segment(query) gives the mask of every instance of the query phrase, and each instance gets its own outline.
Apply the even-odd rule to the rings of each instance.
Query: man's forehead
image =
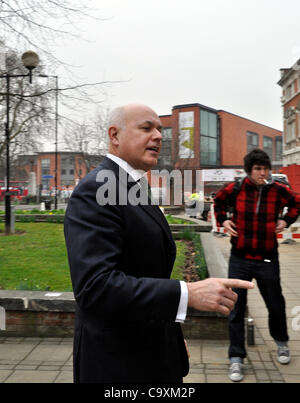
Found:
[[[144,118],[138,119],[136,121],[139,125],[144,124],[148,124],[161,125],[161,122],[159,118],[157,117],[151,117],[149,116]]]
[[[264,165],[254,164],[252,167],[252,168],[257,169],[268,169],[270,168],[266,165]]]
[[[148,122],[148,123],[157,124],[161,124],[160,120],[156,112],[151,109],[147,107],[136,107],[129,110],[127,110],[126,117],[126,121],[134,120],[136,123],[141,124]]]

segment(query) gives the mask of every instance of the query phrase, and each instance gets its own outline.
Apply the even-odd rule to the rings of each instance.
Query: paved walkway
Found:
[[[259,292],[258,287],[248,293],[248,307],[251,315],[254,319],[255,325],[255,345],[248,348],[249,375],[253,374],[257,382],[295,382],[300,383],[300,241],[298,240],[291,244],[285,244],[279,239],[279,248],[281,271],[281,283],[286,302],[286,310],[288,325],[288,330],[290,339],[289,344],[292,356],[292,359],[289,365],[280,365],[276,359],[276,346],[268,331],[268,313],[263,300]],[[229,237],[215,237],[217,244],[221,249],[227,261],[230,253],[230,242]],[[245,376],[245,382],[251,377]]]
[[[16,338],[10,337],[0,339],[0,383],[45,383],[60,382],[67,383],[72,382],[72,339],[62,338]]]
[[[36,338],[10,338],[0,338],[0,383],[69,383],[73,381],[72,364],[72,339]],[[228,366],[227,354],[228,342],[224,341],[200,340],[188,340],[189,349],[191,354],[190,363],[191,368],[188,376],[184,378],[184,382],[207,383],[219,383],[230,382],[227,376]],[[285,381],[272,362],[272,358],[262,349],[264,355],[253,356],[254,362],[247,361],[245,367],[246,376],[244,382],[272,381]],[[262,362],[263,358],[267,360],[265,364],[266,370]],[[252,351],[255,355],[255,349],[251,348]]]
[[[300,383],[300,330],[293,330],[292,325],[293,321],[300,327],[300,307],[297,313],[292,313],[292,309],[300,305],[300,242],[293,244],[280,244],[280,251],[282,286],[286,300],[291,353],[292,359],[289,365],[283,366],[276,362],[276,348],[268,332],[267,317],[267,311],[257,288],[249,293],[248,303],[250,312],[254,319],[256,327],[255,338],[255,346],[248,347],[248,357],[245,363],[245,377],[242,383],[282,383],[295,382]],[[67,383],[72,382],[72,339],[64,338],[1,338],[0,332],[0,383],[28,383],[32,382],[41,383]],[[189,374],[184,380],[185,382],[206,383],[231,383],[227,376],[228,368],[227,350],[228,346],[228,341],[198,340],[188,340],[189,349],[191,354],[190,364],[191,368]],[[226,259],[229,255],[230,245],[228,236],[223,238],[215,238]]]

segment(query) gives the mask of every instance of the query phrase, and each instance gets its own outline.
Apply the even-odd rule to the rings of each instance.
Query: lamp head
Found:
[[[31,51],[26,51],[22,56],[22,61],[24,66],[31,71],[32,70],[37,67],[37,66],[39,63],[39,57],[35,52]]]
[[[32,70],[37,67],[37,66],[39,63],[39,58],[37,54],[35,52],[31,51],[26,51],[22,56],[22,60],[23,64],[29,71],[29,80],[31,84],[32,82]]]

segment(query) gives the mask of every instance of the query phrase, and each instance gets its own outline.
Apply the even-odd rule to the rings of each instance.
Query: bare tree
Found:
[[[59,82],[59,88],[55,88],[55,84],[51,80],[47,82],[36,78],[40,71],[35,71],[34,83],[30,90],[28,84],[21,80],[14,80],[14,87],[10,95],[12,106],[12,121],[10,129],[10,149],[12,153],[16,152],[21,153],[40,150],[42,137],[50,139],[51,129],[53,138],[53,131],[55,114],[53,106],[55,90],[59,95],[59,128],[60,135],[64,135],[66,124],[78,127],[75,121],[80,112],[80,116],[86,115],[90,112],[91,107],[102,103],[106,96],[104,89],[105,85],[113,82],[79,83],[71,73],[68,65],[62,60],[58,60],[53,51],[54,45],[69,37],[83,39],[80,23],[89,18],[100,20],[90,6],[90,0],[65,0],[61,1],[53,0],[0,0],[0,41],[6,44],[0,55],[9,53],[11,49],[22,50],[30,48],[38,52],[43,66],[47,65],[43,75],[48,75],[57,70],[58,66],[63,66],[68,74],[60,74]],[[0,84],[0,119],[4,117],[5,107],[1,100],[6,99],[5,82]],[[0,157],[5,147],[4,131],[0,130]],[[96,145],[94,149],[98,150],[104,146],[99,144],[99,139],[94,136],[90,142]],[[100,128],[104,124],[99,120],[97,124]],[[19,65],[17,69],[23,69]],[[53,143],[53,139],[49,140]]]
[[[103,106],[99,107],[95,117],[89,120],[89,124],[79,123],[66,114],[67,108],[71,106],[72,112],[83,117],[84,104],[90,108],[92,104],[98,104],[89,92],[90,86],[98,95],[99,91],[95,89],[104,82],[93,84],[79,84],[71,86],[56,86],[57,82],[52,81],[55,76],[44,75],[42,67],[36,67],[31,85],[27,77],[15,77],[19,75],[27,75],[28,71],[20,62],[21,58],[16,51],[8,50],[6,53],[4,71],[0,69],[0,73],[3,77],[0,81],[0,119],[5,123],[7,110],[6,105],[7,91],[5,79],[6,74],[11,75],[9,96],[10,112],[10,120],[9,135],[11,162],[13,162],[14,155],[28,153],[33,153],[42,149],[42,145],[50,142],[54,144],[54,131],[56,118],[59,123],[60,137],[64,139],[68,149],[72,151],[80,151],[87,155],[103,155],[106,151],[107,145],[105,136],[109,110]],[[0,131],[0,159],[4,164],[4,151],[6,147],[6,137],[4,127]],[[62,113],[56,114],[56,97],[59,93],[59,105]],[[86,165],[90,165],[89,160]]]
[[[105,155],[107,153],[108,149],[108,127],[109,121],[110,111],[109,107],[104,106],[99,108],[96,112],[95,119],[94,118],[95,135],[98,142],[97,148],[97,153],[101,155]]]
[[[11,47],[16,49],[21,47],[28,46],[41,53],[44,59],[48,58],[53,63],[62,62],[57,59],[52,51],[53,45],[66,37],[72,36],[79,38],[80,34],[79,28],[81,20],[88,18],[95,18],[95,11],[88,6],[89,0],[65,0],[61,1],[51,0],[0,0],[0,38]]]
[[[58,67],[63,67],[63,70],[59,69],[60,81],[60,102],[61,106],[77,111],[83,112],[84,107],[89,104],[103,102],[106,96],[104,89],[105,84],[112,83],[108,81],[104,82],[102,81],[91,83],[81,83],[75,78],[73,66],[68,65],[64,60],[59,60],[55,54],[54,47],[57,44],[61,44],[66,39],[71,37],[81,40],[87,40],[90,38],[85,38],[83,32],[80,27],[83,22],[89,19],[100,21],[106,20],[97,17],[98,11],[93,9],[90,5],[92,0],[65,0],[61,1],[53,0],[0,0],[0,41],[8,47],[2,49],[0,44],[0,58],[5,54],[7,49],[14,49],[18,51],[29,49],[36,51],[40,57],[41,63],[44,67],[44,74],[52,75],[57,74]]]
[[[102,107],[97,110],[95,117],[89,122],[77,123],[73,122],[66,125],[65,128],[65,132],[63,139],[67,150],[81,153],[85,164],[86,172],[88,172],[99,163],[103,156],[107,153],[108,147],[108,136],[107,132],[109,113],[109,108],[105,107]],[[78,177],[80,177],[79,173],[77,172]]]
[[[9,101],[10,111],[10,122],[9,131],[10,153],[12,158],[17,154],[27,152],[33,152],[41,147],[41,134],[46,136],[50,121],[49,110],[51,110],[51,94],[46,91],[46,87],[38,80],[30,84],[28,78],[18,77],[12,77],[10,81]],[[0,70],[0,75],[9,73],[11,76],[24,75],[28,74],[25,68],[20,65],[18,54],[11,50],[7,55],[5,72]],[[0,109],[0,121],[5,122],[7,110],[6,108],[7,90],[5,80],[2,79],[0,83],[0,105],[3,105]],[[4,127],[0,132],[0,155],[2,161],[6,143]]]

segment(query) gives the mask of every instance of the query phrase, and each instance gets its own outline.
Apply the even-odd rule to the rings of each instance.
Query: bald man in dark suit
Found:
[[[74,343],[74,382],[129,382],[134,383],[181,382],[189,368],[188,357],[180,325],[185,318],[187,306],[206,311],[217,311],[228,315],[235,304],[236,295],[230,288],[235,287],[253,288],[252,283],[231,279],[209,279],[191,284],[169,279],[176,256],[176,248],[168,224],[158,206],[151,204],[145,187],[138,183],[145,173],[157,164],[162,139],[160,119],[152,109],[143,105],[127,105],[116,109],[112,112],[108,131],[109,139],[109,153],[100,165],[80,182],[72,194],[65,217],[65,235],[74,293],[77,304]],[[142,202],[136,204],[133,199],[138,194]]]

